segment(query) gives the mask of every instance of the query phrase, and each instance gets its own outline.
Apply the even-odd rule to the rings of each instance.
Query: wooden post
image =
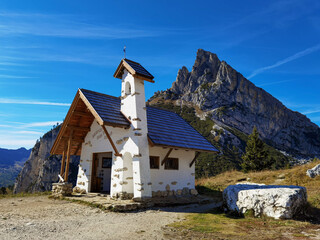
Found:
[[[63,152],[61,164],[60,176],[63,176],[65,164],[65,160],[66,154],[65,156],[66,149],[65,147]]]
[[[169,156],[173,149],[174,148],[170,148],[165,157],[162,161],[161,164],[162,165],[166,162]]]
[[[121,158],[122,154],[119,153],[114,143],[111,138],[111,137],[108,132],[105,126],[103,125],[100,126],[103,128],[103,129],[109,141],[112,146],[112,147],[115,152],[115,156],[120,156]]]
[[[73,130],[71,130],[71,131],[68,142],[67,157],[66,167],[65,174],[64,178],[65,182],[68,182],[68,175],[69,171],[70,159],[71,143],[72,142]]]
[[[201,152],[196,152],[194,159],[193,159],[189,165],[190,169],[191,168],[193,164],[194,164],[200,153]]]

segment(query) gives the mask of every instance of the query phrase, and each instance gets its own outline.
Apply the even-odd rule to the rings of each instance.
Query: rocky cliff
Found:
[[[305,115],[291,110],[286,107],[278,100],[261,88],[257,87],[225,62],[218,59],[217,55],[199,48],[194,65],[190,72],[185,66],[179,70],[177,77],[171,88],[165,91],[158,92],[149,100],[149,104],[156,105],[162,101],[170,101],[176,105],[185,105],[195,107],[200,118],[209,117],[216,123],[212,130],[212,134],[217,136],[222,145],[229,144],[240,147],[240,139],[227,129],[231,128],[238,130],[247,135],[251,133],[254,126],[257,126],[259,132],[264,141],[275,148],[297,157],[309,158],[320,155],[320,128],[309,120]],[[229,141],[225,142],[228,137]],[[243,147],[239,149],[243,151]]]
[[[52,186],[52,182],[58,182],[58,174],[60,173],[61,161],[61,156],[50,156],[50,150],[59,132],[60,126],[58,126],[53,129],[45,134],[35,145],[32,150],[29,158],[24,165],[16,180],[14,187],[14,193],[25,192],[29,192],[50,191]],[[71,157],[70,164],[69,181],[75,185],[77,173],[78,171],[79,157]]]

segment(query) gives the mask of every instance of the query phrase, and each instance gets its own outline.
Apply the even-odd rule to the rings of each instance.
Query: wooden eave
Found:
[[[214,153],[219,153],[219,151],[212,151],[200,149],[194,148],[185,148],[177,146],[161,144],[157,144],[153,142],[151,138],[148,135],[148,142],[151,147],[158,146],[158,147],[171,148],[176,149],[187,150],[199,152]]]
[[[57,137],[51,149],[50,154],[62,154],[65,149],[65,146],[69,140],[72,131],[72,135],[71,142],[72,142],[70,152],[71,155],[79,155],[81,152],[81,147],[87,134],[90,130],[91,125],[96,117],[92,112],[91,108],[87,106],[87,102],[84,99],[80,90],[79,89],[69,109],[65,119],[61,127]],[[101,119],[98,118],[97,121]]]
[[[122,79],[122,77],[124,69],[125,69],[134,77],[154,83],[153,76],[152,78],[148,76],[143,75],[138,73],[123,59],[122,59],[115,72],[113,76],[116,78],[121,79]]]

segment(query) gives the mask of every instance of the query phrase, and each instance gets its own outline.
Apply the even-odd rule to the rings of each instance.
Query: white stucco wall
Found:
[[[131,121],[131,125],[128,129],[106,126],[107,130],[116,146],[117,149],[122,156],[114,157],[114,151],[110,143],[101,126],[94,120],[82,146],[77,183],[78,187],[89,192],[91,191],[92,158],[94,153],[112,152],[112,161],[110,195],[115,196],[120,193],[133,193],[135,198],[144,197],[152,197],[152,191],[165,191],[168,184],[171,190],[178,190],[186,187],[190,189],[194,188],[194,178],[195,169],[194,164],[190,169],[189,165],[195,155],[195,151],[177,150],[172,150],[170,157],[179,158],[179,170],[165,170],[161,163],[169,149],[165,149],[161,147],[149,147],[147,134],[148,134],[145,98],[144,81],[134,77],[125,70],[122,78],[121,109],[122,113]],[[160,169],[150,169],[149,156],[160,156]],[[125,89],[128,82],[131,84],[131,93],[126,93]],[[98,172],[102,170],[99,167]]]
[[[173,150],[169,156],[170,157],[179,159],[179,170],[164,169],[164,165],[161,167],[161,162],[169,150],[169,148],[165,149],[161,147],[149,147],[150,156],[160,156],[160,164],[159,169],[150,169],[152,185],[152,191],[165,191],[167,183],[170,187],[170,190],[175,190],[182,189],[186,187],[190,189],[195,189],[195,165],[194,163],[190,169],[189,165],[193,159],[195,155],[195,151],[177,150]]]

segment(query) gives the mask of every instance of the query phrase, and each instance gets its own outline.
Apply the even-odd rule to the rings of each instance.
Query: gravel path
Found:
[[[13,198],[0,199],[0,239],[10,240],[17,239],[44,239],[48,240],[69,239],[164,239],[174,239],[173,235],[165,233],[164,229],[167,224],[182,220],[187,212],[201,212],[216,206],[216,204],[182,206],[174,208],[164,208],[157,210],[151,210],[127,213],[103,212],[101,210],[66,201],[49,199],[45,196],[35,197]]]

